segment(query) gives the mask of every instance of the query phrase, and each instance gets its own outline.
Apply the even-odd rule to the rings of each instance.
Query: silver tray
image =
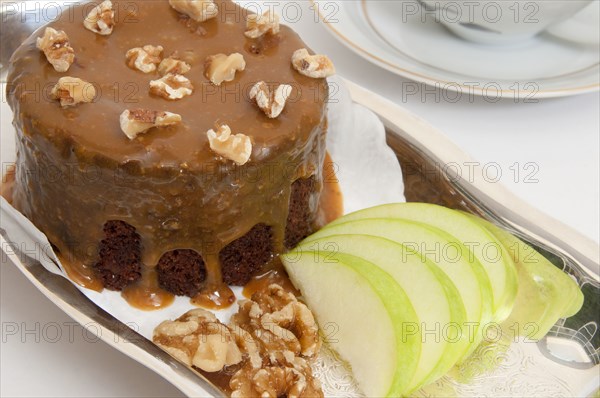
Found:
[[[458,395],[484,396],[576,396],[597,394],[600,375],[600,265],[598,245],[575,231],[523,202],[500,185],[487,182],[481,178],[466,179],[450,172],[454,169],[444,166],[453,163],[464,164],[474,161],[445,137],[426,123],[402,108],[351,82],[346,82],[354,101],[370,109],[377,114],[386,127],[388,144],[394,151],[403,167],[407,200],[434,203],[468,211],[486,218],[531,244],[558,267],[575,278],[586,296],[582,310],[574,317],[560,320],[543,340],[535,344],[535,349],[510,362],[504,375],[530,373],[525,384],[513,383],[501,379],[507,388],[484,391],[468,385],[454,385],[451,379],[444,378],[439,382],[441,391],[449,384]],[[149,368],[170,382],[188,396],[197,396],[200,392],[220,397],[225,395],[201,375],[187,368],[143,337],[94,304],[66,279],[50,272],[36,260],[13,247],[13,252],[6,254],[10,261],[47,297],[64,312],[83,325],[93,322],[101,329],[100,335],[105,342]],[[8,15],[2,12],[0,64],[6,65],[6,56],[41,23],[33,17],[21,21],[19,15]],[[567,342],[584,354],[575,359],[556,355],[551,347],[557,341]],[[544,367],[535,361],[542,360],[546,363],[564,370],[564,377],[575,374],[579,379],[564,380],[544,378]],[[4,230],[0,223],[0,243],[3,248],[11,240],[11,231]],[[498,380],[494,381],[481,374],[478,383],[498,385]],[[528,361],[543,367],[532,372],[527,366]],[[580,380],[584,380],[586,385],[572,386]],[[3,12],[7,3],[20,3],[2,1]],[[418,395],[427,396],[427,392],[420,391]]]

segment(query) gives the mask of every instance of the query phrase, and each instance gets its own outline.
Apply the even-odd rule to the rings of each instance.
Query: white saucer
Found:
[[[565,96],[595,91],[600,88],[600,52],[598,46],[580,46],[543,34],[522,43],[504,46],[490,46],[471,43],[456,37],[434,19],[432,15],[422,11],[416,0],[312,0],[319,12],[320,19],[337,39],[362,57],[392,72],[416,81],[466,95],[481,95],[491,98],[511,98],[521,100],[537,98]]]

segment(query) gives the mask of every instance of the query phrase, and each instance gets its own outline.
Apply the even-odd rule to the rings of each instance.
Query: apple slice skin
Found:
[[[526,335],[529,340],[539,340],[545,336],[558,319],[575,315],[582,307],[584,298],[579,286],[567,275],[551,263],[533,248],[508,232],[484,219],[468,214],[466,215],[471,218],[492,233],[506,248],[516,263],[519,277],[519,288],[514,308],[509,318],[511,324],[518,323],[522,326],[535,321],[537,326],[535,331]]]
[[[363,391],[369,396],[399,397],[405,393],[416,369],[421,350],[421,341],[419,335],[406,333],[406,325],[413,325],[419,321],[410,301],[403,290],[393,278],[377,266],[362,259],[341,253],[315,252],[299,252],[294,250],[282,256],[282,262],[294,285],[300,289],[307,304],[315,314],[319,323],[323,325],[333,322],[340,326],[336,337],[340,339],[334,349],[353,366],[365,366],[374,378],[381,376],[381,363],[363,364],[366,358],[372,358],[372,355],[357,355],[357,361],[352,361],[352,356],[344,345],[350,341],[354,347],[365,350],[365,354],[369,354],[376,343],[363,340],[370,335],[374,338],[383,331],[380,321],[375,325],[366,325],[365,321],[374,310],[371,308],[359,315],[357,321],[351,324],[344,322],[344,314],[361,308],[360,302],[370,293],[379,300],[378,304],[383,307],[390,321],[389,325],[394,335],[395,347],[387,347],[386,352],[394,350],[392,361],[396,362],[392,373],[393,379],[385,386],[375,386],[368,382],[359,379],[360,375],[355,373]],[[368,287],[362,294],[344,296],[345,289],[338,290],[341,296],[331,297],[327,302],[336,302],[344,308],[329,317],[324,317],[318,294],[333,294],[332,288],[347,276],[349,271],[352,275],[349,279],[351,287],[358,288],[358,279]],[[357,336],[355,330],[360,327],[368,328],[369,332],[362,333],[358,341],[347,340],[344,336]],[[351,331],[341,330],[346,323]]]
[[[466,331],[471,343],[467,347],[459,362],[467,358],[477,347],[483,339],[483,330],[492,320],[492,291],[490,282],[484,269],[476,259],[471,260],[466,248],[443,231],[424,224],[402,219],[361,219],[327,226],[310,236],[299,244],[305,246],[314,240],[333,235],[363,234],[377,236],[391,240],[409,247],[414,247],[413,243],[428,241],[438,243],[441,248],[451,246],[463,251],[459,254],[459,260],[452,263],[443,261],[438,258],[431,258],[426,252],[424,256],[429,258],[451,279],[463,298],[463,303],[467,311],[467,321],[475,326]]]
[[[467,246],[473,253],[483,266],[492,284],[493,298],[493,320],[500,323],[508,317],[513,307],[517,293],[517,271],[513,260],[502,244],[497,241],[495,236],[476,222],[460,212],[438,205],[423,203],[398,203],[382,205],[358,211],[347,215],[328,225],[335,225],[341,223],[360,219],[377,218],[383,218],[404,219],[419,222],[433,226],[447,232],[461,242],[474,243]],[[496,244],[499,251],[498,259],[490,259],[483,251],[487,244]]]
[[[419,319],[419,330],[429,332],[422,341],[421,357],[415,375],[407,392],[409,393],[442,376],[450,370],[466,350],[469,343],[466,335],[450,336],[445,335],[444,331],[448,332],[451,325],[463,325],[466,321],[466,313],[460,294],[450,279],[431,261],[400,244],[381,237],[366,235],[335,235],[308,242],[306,246],[299,245],[295,250],[299,253],[330,250],[358,257],[375,264],[394,278],[405,292],[411,301]]]

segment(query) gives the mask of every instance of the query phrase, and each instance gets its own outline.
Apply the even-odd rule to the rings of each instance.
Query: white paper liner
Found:
[[[380,204],[404,201],[404,188],[400,166],[394,153],[386,144],[384,127],[376,115],[367,109],[352,102],[349,94],[341,79],[331,78],[330,85],[335,86],[329,105],[329,127],[327,146],[331,155],[344,199],[344,209],[346,213]],[[75,285],[94,303],[145,337],[151,340],[153,328],[164,320],[176,318],[193,307],[188,297],[177,297],[172,305],[156,311],[143,311],[132,307],[116,292],[105,290],[100,293]],[[25,217],[11,206],[4,198],[0,198],[0,227],[7,231],[11,244],[19,245],[19,249],[37,259],[51,272],[65,276],[55,265],[60,263],[53,252],[46,236]],[[347,396],[355,388],[350,375],[344,366],[332,366],[336,361],[328,350],[324,350],[316,369],[331,369],[326,372],[319,372],[326,396],[334,396],[338,393]],[[15,134],[11,123],[12,113],[4,99],[1,105],[1,121],[2,165],[6,165],[15,161]],[[237,304],[227,309],[215,312],[219,319],[225,322],[237,311]],[[242,298],[242,288],[233,288],[237,298]],[[346,388],[338,390],[340,380],[344,380]],[[338,380],[333,385],[330,380]]]

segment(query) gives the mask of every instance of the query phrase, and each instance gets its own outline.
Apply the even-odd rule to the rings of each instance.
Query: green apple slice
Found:
[[[357,257],[339,253],[318,252],[313,253],[293,251],[282,256],[283,263],[293,283],[300,291],[309,308],[313,311],[322,329],[334,331],[328,338],[331,345],[351,366],[356,379],[365,394],[374,397],[397,397],[404,394],[416,370],[416,366],[419,361],[421,346],[420,336],[406,332],[418,322],[418,318],[407,295],[395,280],[377,266]]]
[[[355,212],[333,222],[332,225],[359,219],[380,218],[406,219],[430,225],[445,231],[467,246],[484,268],[491,283],[493,295],[493,321],[500,322],[506,319],[512,310],[517,293],[517,272],[513,259],[506,250],[489,231],[460,212],[441,206],[423,203],[399,203],[377,206]]]
[[[466,215],[487,229],[505,246],[517,265],[519,288],[513,311],[507,322],[507,327],[512,328],[508,333],[515,333],[514,325],[519,325],[519,330],[532,340],[537,340],[543,338],[554,324],[561,318],[572,316],[580,310],[584,299],[583,294],[575,281],[569,276],[555,266],[533,248],[508,232],[485,220],[470,214]]]
[[[304,240],[300,245],[307,247],[308,243],[318,239],[333,235],[360,234],[378,236],[391,240],[420,253],[437,265],[449,278],[454,284],[460,293],[466,310],[467,321],[463,330],[471,343],[466,350],[460,360],[466,359],[483,339],[483,331],[485,327],[492,319],[492,291],[490,282],[481,264],[468,253],[468,249],[450,235],[438,229],[423,224],[401,219],[367,219],[347,222],[327,226]]]
[[[407,392],[411,392],[447,373],[465,351],[470,341],[460,332],[459,325],[463,325],[466,320],[466,312],[459,292],[447,276],[432,262],[402,245],[381,237],[365,235],[333,235],[310,242],[305,246],[300,246],[295,249],[301,255],[304,251],[319,252],[329,250],[362,258],[378,266],[393,277],[409,298],[419,319],[416,330],[422,337],[422,346],[420,359],[415,374]]]

